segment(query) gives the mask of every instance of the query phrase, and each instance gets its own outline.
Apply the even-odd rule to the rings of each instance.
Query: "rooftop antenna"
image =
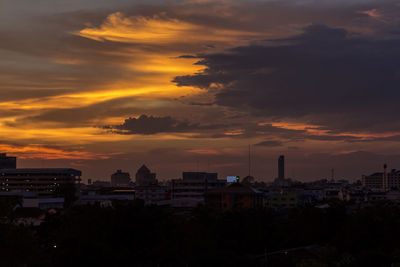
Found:
[[[334,168],[332,168],[331,171],[331,181],[334,181]]]
[[[254,160],[253,161],[253,177],[256,177],[257,173],[256,172],[256,149],[257,148],[253,147],[252,156]]]
[[[248,158],[248,176],[250,176],[251,172],[251,156],[250,152],[251,146],[249,143]]]

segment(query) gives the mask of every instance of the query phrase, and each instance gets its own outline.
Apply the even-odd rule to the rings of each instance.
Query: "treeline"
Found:
[[[170,209],[159,207],[145,207],[139,202],[133,202],[127,205],[114,204],[114,208],[103,208],[99,206],[76,206],[55,214],[47,214],[44,222],[38,227],[17,225],[11,221],[0,223],[0,266],[7,266],[395,266],[400,260],[400,210],[398,206],[384,204],[356,210],[350,212],[343,203],[336,203],[327,209],[319,209],[311,207],[303,207],[283,212],[265,209],[220,213],[201,207],[191,212],[178,213]]]

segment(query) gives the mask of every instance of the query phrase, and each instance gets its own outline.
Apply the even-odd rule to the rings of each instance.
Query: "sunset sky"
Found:
[[[284,0],[277,1],[223,0],[160,1],[137,0],[1,0],[0,8],[0,151],[19,157],[18,167],[69,167],[83,170],[83,179],[106,180],[118,168],[133,174],[144,162],[161,180],[180,177],[182,171],[216,171],[221,175],[248,175],[248,146],[251,145],[252,174],[258,180],[270,181],[277,176],[277,159],[282,153],[286,156],[287,176],[302,180],[330,177],[330,169],[335,168],[336,178],[360,179],[361,175],[381,170],[384,163],[391,169],[400,167],[400,2],[380,0]]]

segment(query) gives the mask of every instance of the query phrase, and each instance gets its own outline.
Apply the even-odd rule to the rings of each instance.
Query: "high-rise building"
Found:
[[[35,192],[39,198],[53,197],[63,195],[68,191],[73,189],[77,183],[79,183],[81,179],[81,171],[73,169],[59,168],[36,168],[32,169],[0,169],[0,187],[1,191],[11,192],[12,191]]]
[[[5,154],[7,153],[0,153],[0,169],[16,169],[16,157],[9,157]]]
[[[395,169],[393,169],[389,172],[386,171],[386,168],[384,168],[384,172],[378,172],[371,175],[363,175],[362,178],[362,184],[364,187],[388,190],[393,188],[400,189],[400,171]]]
[[[127,172],[122,172],[122,170],[117,170],[117,172],[111,175],[111,183],[113,187],[127,187],[129,186],[131,181],[130,176],[131,175]]]
[[[155,173],[151,173],[151,171],[144,165],[142,165],[138,170],[135,177],[136,179],[136,186],[146,186],[154,184],[157,184],[156,175]]]
[[[383,182],[384,176],[382,172],[378,172],[371,175],[363,175],[362,178],[362,184],[364,187],[371,188],[383,189]]]
[[[284,175],[285,169],[285,160],[284,155],[281,155],[278,160],[278,178],[283,180],[284,178],[285,180],[285,173]]]
[[[151,172],[144,164],[139,169],[136,174],[136,184],[135,188],[136,196],[135,194],[136,199],[140,199],[144,201],[145,205],[151,205],[155,204],[159,201],[165,200],[167,193],[167,187],[159,185],[156,179],[156,174]]]

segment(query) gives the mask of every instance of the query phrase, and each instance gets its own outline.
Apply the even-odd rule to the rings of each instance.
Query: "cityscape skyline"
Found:
[[[0,259],[1,266],[47,267],[82,266],[196,267],[201,266],[362,266],[400,267],[400,154],[400,0],[11,0],[0,0]]]
[[[269,177],[261,177],[256,175],[256,171],[250,168],[250,163],[248,160],[246,168],[250,171],[250,175],[254,181],[263,182],[272,182],[276,179],[283,181],[287,178],[294,181],[305,182],[309,182],[322,179],[331,180],[335,179],[339,180],[343,179],[352,182],[361,181],[363,176],[380,171],[386,171],[388,165],[385,163],[379,166],[379,162],[370,163],[370,168],[365,168],[366,171],[360,172],[353,177],[347,177],[341,174],[337,175],[334,168],[326,170],[326,174],[319,177],[309,177],[305,179],[301,177],[296,177],[294,168],[291,168],[291,175],[285,175],[291,167],[287,168],[285,161],[285,155],[279,155],[279,157],[275,158],[275,162],[271,168],[276,175]],[[217,173],[220,179],[224,179],[229,176],[236,176],[242,179],[249,175],[247,171],[243,170],[239,171],[234,175],[231,175],[233,171],[226,173],[221,173],[216,170],[212,170],[210,163],[207,161],[207,166],[201,167],[202,165],[197,162],[196,161],[194,169],[175,169],[176,175],[170,177],[157,175],[157,171],[151,175],[157,176],[159,181],[162,182],[169,181],[181,177],[182,173],[189,172],[200,172]],[[127,179],[125,177],[134,177],[134,173],[139,170],[147,169],[146,163],[136,165],[139,167],[135,168],[132,164],[128,167],[124,169],[119,167],[109,172],[103,172],[103,176],[98,177],[86,175],[84,170],[83,172],[81,181],[85,183],[97,181],[107,181],[112,183],[113,177],[115,175],[122,175],[121,179]],[[12,169],[16,168],[20,169],[29,168],[51,168],[64,168],[70,166],[60,165],[52,166],[46,165],[46,161],[41,160],[41,165],[34,165],[26,166],[16,163],[20,161],[17,157],[11,156],[5,153],[0,153],[0,159],[4,169],[8,166]],[[389,170],[396,170],[397,165],[389,165]],[[105,169],[110,169],[110,166],[105,166]],[[77,165],[74,168],[80,169]],[[251,156],[251,161],[255,160]],[[242,175],[238,175],[237,173],[242,173]],[[364,161],[361,165],[365,165]],[[152,167],[153,170],[156,170]]]
[[[274,162],[279,155],[285,155],[287,160],[286,176],[305,181],[330,177],[333,168],[336,177],[354,180],[380,169],[383,163],[395,167],[400,165],[400,120],[398,116],[400,53],[399,17],[400,7],[396,1],[384,0],[317,1],[299,0],[270,1],[244,0],[111,1],[85,0],[62,1],[44,0],[37,3],[27,0],[3,0],[1,12],[0,74],[0,150],[19,158],[19,167],[65,167],[82,169],[85,178],[105,180],[119,168],[132,174],[144,163],[156,171],[160,180],[178,178],[181,171],[207,171],[242,177],[248,175],[248,146],[251,145],[251,172],[258,180],[270,181],[279,175]]]

